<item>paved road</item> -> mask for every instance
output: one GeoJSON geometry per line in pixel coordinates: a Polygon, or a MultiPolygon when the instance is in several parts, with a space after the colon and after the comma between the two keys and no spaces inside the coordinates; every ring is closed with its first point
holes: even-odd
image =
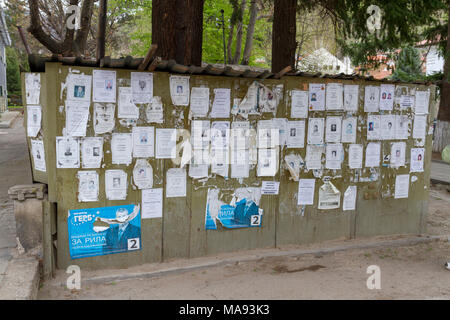
{"type": "Polygon", "coordinates": [[[432,161],[431,166],[431,179],[435,181],[438,181],[443,183],[450,184],[450,165],[446,163],[442,162],[432,161]]]}
{"type": "Polygon", "coordinates": [[[23,126],[23,117],[19,117],[13,124],[11,128],[4,128],[0,129],[0,219],[0,285],[6,268],[11,257],[11,249],[16,248],[16,238],[15,221],[13,211],[13,203],[9,200],[7,192],[10,187],[19,184],[28,184],[32,182],[29,156],[27,150],[25,130],[23,126]]]}

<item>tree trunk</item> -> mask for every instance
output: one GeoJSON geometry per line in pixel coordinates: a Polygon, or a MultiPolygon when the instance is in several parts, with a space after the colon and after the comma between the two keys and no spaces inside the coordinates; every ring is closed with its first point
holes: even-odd
{"type": "Polygon", "coordinates": [[[236,37],[236,44],[235,51],[233,59],[232,64],[238,64],[239,60],[241,56],[242,43],[243,29],[243,18],[245,9],[246,1],[247,0],[242,0],[240,8],[240,12],[239,19],[237,24],[236,37]]]}
{"type": "Polygon", "coordinates": [[[107,7],[107,0],[100,0],[99,13],[99,17],[97,35],[97,49],[96,56],[97,60],[98,60],[102,59],[105,55],[105,39],[106,29],[107,7]]]}
{"type": "Polygon", "coordinates": [[[241,63],[243,65],[248,65],[251,54],[253,43],[253,39],[256,21],[258,12],[257,1],[255,0],[251,0],[250,9],[250,17],[248,26],[247,30],[246,39],[243,56],[241,63]]]}
{"type": "Polygon", "coordinates": [[[204,0],[178,0],[174,1],[160,0],[153,0],[152,5],[152,44],[157,44],[158,48],[155,54],[165,60],[174,60],[178,63],[186,65],[196,65],[200,67],[202,56],[203,22],[203,8],[204,0]]]}
{"type": "Polygon", "coordinates": [[[275,0],[274,9],[273,31],[272,38],[272,73],[276,73],[288,66],[295,67],[296,34],[296,12],[297,0],[275,0]]]}
{"type": "MultiPolygon", "coordinates": [[[[449,84],[450,71],[450,23],[448,23],[446,48],[444,57],[445,57],[444,67],[443,74],[443,80],[441,88],[441,93],[439,109],[437,117],[437,121],[434,134],[433,149],[434,152],[442,152],[446,145],[450,145],[450,135],[449,131],[450,125],[450,82],[449,84]]],[[[448,12],[450,15],[450,4],[448,8],[448,12]]]]}
{"type": "Polygon", "coordinates": [[[227,47],[227,60],[229,64],[232,64],[232,45],[234,34],[234,28],[235,26],[233,22],[232,22],[230,26],[229,34],[228,38],[227,47]]]}
{"type": "Polygon", "coordinates": [[[75,42],[76,48],[79,55],[84,55],[86,49],[86,45],[90,27],[91,23],[91,19],[93,11],[94,1],[92,0],[84,0],[81,11],[80,24],[80,28],[77,32],[75,42]]]}

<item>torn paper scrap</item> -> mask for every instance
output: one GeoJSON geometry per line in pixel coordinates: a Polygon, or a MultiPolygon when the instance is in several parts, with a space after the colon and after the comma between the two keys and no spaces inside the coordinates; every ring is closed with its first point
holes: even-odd
{"type": "Polygon", "coordinates": [[[344,194],[343,203],[343,209],[344,211],[348,211],[355,210],[356,208],[357,190],[357,186],[348,186],[348,187],[344,194]]]}
{"type": "Polygon", "coordinates": [[[289,154],[284,157],[284,158],[286,165],[286,166],[290,173],[290,179],[294,181],[298,181],[300,173],[300,170],[303,165],[303,161],[300,155],[293,154],[289,154]]]}
{"type": "Polygon", "coordinates": [[[332,209],[336,209],[340,207],[340,196],[341,194],[339,190],[329,181],[323,184],[319,189],[319,198],[318,209],[325,210],[332,209]]]}
{"type": "Polygon", "coordinates": [[[118,112],[118,118],[121,119],[138,119],[139,117],[139,109],[135,104],[133,101],[131,88],[129,87],[119,87],[119,91],[118,112]]]}
{"type": "Polygon", "coordinates": [[[115,125],[115,104],[109,103],[106,104],[94,103],[94,130],[95,134],[102,134],[110,132],[114,129],[115,125]]]}
{"type": "Polygon", "coordinates": [[[163,104],[160,96],[154,96],[151,101],[147,106],[145,110],[146,114],[146,118],[148,123],[157,123],[161,124],[164,122],[163,109],[163,104]]]}

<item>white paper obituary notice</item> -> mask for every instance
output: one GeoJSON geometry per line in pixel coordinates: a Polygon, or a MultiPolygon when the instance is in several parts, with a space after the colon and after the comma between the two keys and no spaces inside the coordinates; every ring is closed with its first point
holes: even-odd
{"type": "Polygon", "coordinates": [[[186,197],[186,170],[183,168],[172,168],[167,170],[166,177],[166,198],[177,197],[186,197]]]}
{"type": "Polygon", "coordinates": [[[380,115],[368,115],[367,120],[367,140],[380,140],[381,136],[380,124],[381,120],[380,115]]]}
{"type": "Polygon", "coordinates": [[[79,101],[75,101],[67,100],[66,103],[66,126],[67,136],[82,137],[86,136],[86,132],[88,120],[89,116],[90,102],[79,101]]]}
{"type": "Polygon", "coordinates": [[[127,173],[122,170],[105,170],[105,186],[106,198],[109,200],[125,200],[127,196],[127,173]]]}
{"type": "Polygon", "coordinates": [[[112,133],[111,143],[112,163],[115,164],[123,164],[127,165],[131,164],[132,160],[132,149],[133,145],[132,140],[132,133],[112,133]]]}
{"type": "Polygon", "coordinates": [[[358,110],[359,90],[359,85],[344,85],[344,110],[353,112],[358,110]]]}
{"type": "Polygon", "coordinates": [[[395,85],[380,84],[380,110],[392,111],[393,109],[395,87],[395,85]]]}
{"type": "Polygon", "coordinates": [[[188,106],[189,104],[190,91],[189,82],[189,76],[170,76],[170,92],[173,105],[178,106],[188,106]]]}
{"type": "Polygon", "coordinates": [[[355,210],[356,208],[357,187],[358,186],[348,186],[347,190],[344,193],[343,206],[343,210],[346,211],[355,210]]]}
{"type": "Polygon", "coordinates": [[[139,117],[139,109],[135,104],[133,101],[131,89],[130,87],[119,87],[119,91],[118,112],[118,118],[133,119],[138,119],[139,117]]]}
{"type": "Polygon", "coordinates": [[[381,143],[369,143],[366,148],[366,152],[365,167],[379,167],[380,165],[381,147],[381,143]]]}
{"type": "Polygon", "coordinates": [[[82,165],[83,168],[100,168],[103,157],[103,137],[87,137],[82,139],[81,147],[82,165]]]}
{"type": "Polygon", "coordinates": [[[310,83],[309,86],[309,110],[314,111],[324,111],[325,109],[325,84],[320,84],[310,83]]]}
{"type": "Polygon", "coordinates": [[[354,143],[356,142],[357,122],[357,118],[355,117],[350,117],[342,120],[342,139],[341,139],[343,143],[354,143]]]}
{"type": "Polygon", "coordinates": [[[131,78],[132,100],[133,102],[138,104],[143,103],[150,103],[152,99],[153,95],[153,73],[143,72],[131,72],[131,78]]]}
{"type": "Polygon", "coordinates": [[[26,107],[27,113],[27,136],[30,137],[36,137],[39,132],[41,128],[41,123],[42,113],[41,106],[37,105],[33,106],[28,106],[26,107]]]}
{"type": "Polygon", "coordinates": [[[136,162],[135,166],[133,170],[133,180],[135,185],[140,189],[145,189],[152,188],[153,186],[153,170],[151,166],[147,161],[146,159],[137,159],[136,162]]]}
{"type": "Polygon", "coordinates": [[[133,157],[141,158],[145,158],[154,157],[154,127],[150,126],[151,127],[142,126],[138,127],[132,127],[133,149],[133,157]]]}
{"type": "Polygon", "coordinates": [[[326,118],[326,135],[325,133],[326,139],[324,140],[328,143],[329,142],[340,142],[341,140],[341,135],[342,117],[340,117],[330,116],[326,118]]]}
{"type": "Polygon", "coordinates": [[[79,142],[76,138],[68,137],[56,137],[57,168],[80,168],[80,146],[79,142]]]}
{"type": "Polygon", "coordinates": [[[106,104],[94,103],[94,132],[97,134],[102,134],[110,132],[114,129],[115,125],[115,104],[109,103],[106,104]]]}
{"type": "Polygon", "coordinates": [[[308,91],[292,90],[291,93],[291,118],[307,118],[308,116],[308,91]]]}
{"type": "Polygon", "coordinates": [[[329,110],[342,110],[343,108],[343,84],[341,83],[328,83],[326,89],[326,109],[329,110]]]}
{"type": "Polygon", "coordinates": [[[313,205],[314,201],[315,181],[315,179],[299,179],[298,194],[297,193],[298,200],[297,204],[300,205],[313,205]]]}
{"type": "Polygon", "coordinates": [[[107,102],[116,103],[116,71],[100,70],[93,70],[93,102],[107,102]]]}
{"type": "Polygon", "coordinates": [[[379,110],[380,87],[376,86],[366,86],[365,89],[364,110],[366,112],[378,112],[379,110]]]}
{"type": "Polygon", "coordinates": [[[210,93],[209,88],[205,87],[194,87],[191,89],[190,104],[190,109],[194,117],[206,117],[207,114],[209,110],[209,95],[210,93]]]}
{"type": "Polygon", "coordinates": [[[165,159],[176,158],[176,145],[177,129],[164,129],[156,128],[156,159],[165,159]]]}
{"type": "Polygon", "coordinates": [[[229,118],[230,114],[231,93],[231,89],[223,88],[218,88],[214,89],[214,98],[211,113],[211,118],[229,118]]]}
{"type": "Polygon", "coordinates": [[[78,194],[78,202],[93,202],[98,201],[99,185],[99,177],[97,171],[78,171],[77,176],[79,181],[78,194]]]}
{"type": "Polygon", "coordinates": [[[362,145],[358,144],[352,144],[349,146],[348,153],[348,164],[350,169],[361,169],[362,167],[363,152],[363,148],[362,145]]]}
{"type": "Polygon", "coordinates": [[[46,172],[46,165],[45,154],[44,145],[42,140],[33,140],[32,138],[31,143],[31,149],[33,157],[34,169],[42,172],[46,172]]]}
{"type": "Polygon", "coordinates": [[[410,172],[423,172],[424,170],[424,163],[425,149],[423,148],[411,148],[410,168],[410,172]]]}
{"type": "Polygon", "coordinates": [[[396,176],[395,185],[395,196],[394,196],[396,199],[401,198],[408,198],[409,190],[409,174],[401,174],[403,175],[398,175],[396,176]]]}
{"type": "Polygon", "coordinates": [[[153,189],[146,189],[142,190],[142,219],[157,218],[162,218],[163,199],[162,201],[163,192],[163,188],[155,188],[153,189]]]}
{"type": "Polygon", "coordinates": [[[324,125],[325,119],[323,118],[309,118],[308,121],[308,132],[307,143],[310,144],[323,144],[324,142],[324,125]]]}

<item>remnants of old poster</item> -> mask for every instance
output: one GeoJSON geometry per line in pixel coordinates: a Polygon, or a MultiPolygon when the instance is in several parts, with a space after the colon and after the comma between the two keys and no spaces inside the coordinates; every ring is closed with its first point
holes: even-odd
{"type": "Polygon", "coordinates": [[[335,209],[339,208],[340,206],[340,198],[341,194],[339,190],[329,181],[326,181],[319,189],[319,194],[318,209],[324,210],[335,209]]]}
{"type": "Polygon", "coordinates": [[[147,106],[145,110],[146,114],[146,118],[148,123],[157,123],[162,124],[164,121],[163,108],[163,104],[160,96],[154,96],[151,101],[147,106]]]}
{"type": "Polygon", "coordinates": [[[357,189],[357,186],[348,186],[347,190],[344,192],[343,205],[343,211],[349,211],[356,210],[357,189]]]}
{"type": "Polygon", "coordinates": [[[114,129],[115,125],[115,104],[109,103],[106,104],[94,103],[94,130],[95,134],[102,134],[110,132],[114,129]]]}

